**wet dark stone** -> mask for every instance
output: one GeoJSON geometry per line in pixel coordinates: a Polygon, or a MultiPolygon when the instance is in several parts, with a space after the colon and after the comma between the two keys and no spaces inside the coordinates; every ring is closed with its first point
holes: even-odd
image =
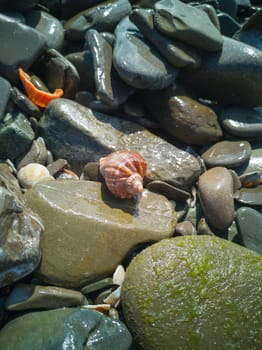
{"type": "Polygon", "coordinates": [[[17,88],[15,87],[14,86],[11,90],[11,99],[22,112],[29,117],[34,117],[39,120],[42,115],[42,113],[38,107],[25,95],[17,88]]]}
{"type": "Polygon", "coordinates": [[[0,10],[6,9],[19,10],[17,11],[23,10],[27,10],[32,8],[36,6],[40,1],[41,0],[24,0],[20,1],[14,0],[1,0],[0,3],[0,10]]]}
{"type": "Polygon", "coordinates": [[[205,215],[205,218],[210,225],[215,228],[222,231],[229,227],[232,223],[234,219],[235,213],[234,209],[233,190],[233,181],[231,173],[225,168],[221,167],[215,167],[208,170],[200,176],[198,184],[200,203],[205,215]]]}
{"type": "Polygon", "coordinates": [[[253,188],[242,188],[236,192],[234,194],[234,199],[241,203],[252,206],[262,206],[262,186],[257,186],[253,188]]]}
{"type": "Polygon", "coordinates": [[[86,32],[90,29],[94,29],[100,32],[104,31],[113,32],[115,28],[122,18],[128,15],[131,11],[131,6],[128,0],[117,0],[109,2],[101,4],[103,5],[98,5],[83,11],[79,13],[67,21],[65,25],[66,34],[66,38],[70,40],[84,40],[86,32]]]}
{"type": "Polygon", "coordinates": [[[136,26],[127,17],[119,23],[115,31],[116,38],[113,53],[113,63],[115,68],[120,76],[127,84],[140,89],[145,89],[156,90],[165,88],[172,84],[175,81],[178,71],[173,67],[159,54],[157,50],[146,41],[136,26]]]}
{"type": "Polygon", "coordinates": [[[154,22],[157,29],[168,36],[179,40],[195,47],[209,51],[214,51],[221,50],[223,43],[223,39],[219,31],[211,21],[208,15],[203,11],[196,7],[185,4],[178,0],[160,0],[153,5],[156,12],[154,15],[154,22]]]}
{"type": "Polygon", "coordinates": [[[26,117],[18,110],[15,110],[6,114],[0,126],[0,155],[3,159],[7,158],[13,161],[14,160],[23,153],[29,149],[31,144],[34,140],[35,134],[30,125],[30,123],[26,117]]]}
{"type": "Polygon", "coordinates": [[[45,144],[44,139],[40,137],[39,137],[35,140],[34,140],[28,152],[19,159],[17,159],[16,166],[18,170],[24,166],[25,166],[31,163],[38,163],[44,165],[46,165],[47,161],[47,150],[45,144]]]}
{"type": "Polygon", "coordinates": [[[135,123],[93,111],[73,101],[61,98],[51,102],[46,109],[40,121],[40,129],[48,147],[57,158],[66,158],[70,164],[74,164],[73,171],[81,173],[84,165],[89,162],[95,162],[110,152],[123,149],[128,149],[141,153],[148,162],[147,181],[161,180],[183,189],[188,189],[197,178],[200,172],[200,167],[197,159],[188,153],[174,146],[135,123]]]}
{"type": "Polygon", "coordinates": [[[262,52],[248,45],[224,36],[224,42],[222,51],[217,53],[204,53],[202,57],[203,60],[201,66],[196,70],[183,69],[179,76],[183,82],[194,90],[196,94],[200,97],[217,101],[222,104],[226,104],[244,106],[258,106],[262,105],[262,52]]]}
{"type": "Polygon", "coordinates": [[[222,131],[218,122],[215,112],[207,106],[186,96],[179,96],[174,90],[174,95],[170,97],[166,91],[161,92],[149,92],[144,94],[145,98],[144,101],[145,105],[152,114],[164,129],[178,140],[186,144],[203,145],[220,140],[222,136],[222,131]]]}
{"type": "Polygon", "coordinates": [[[65,57],[74,65],[78,72],[80,80],[78,88],[79,91],[83,90],[87,90],[91,92],[95,92],[95,85],[94,72],[92,55],[90,49],[79,52],[75,52],[67,55],[65,57]]]}
{"type": "Polygon", "coordinates": [[[218,0],[219,8],[220,11],[228,14],[233,17],[236,17],[237,11],[237,5],[236,0],[218,0]]]}
{"type": "Polygon", "coordinates": [[[240,24],[232,17],[228,14],[221,12],[222,13],[218,13],[218,17],[220,25],[221,31],[221,33],[225,36],[231,37],[239,30],[240,26],[240,24]]]}
{"type": "Polygon", "coordinates": [[[5,78],[12,82],[16,82],[18,78],[17,68],[21,67],[25,70],[27,70],[46,48],[46,40],[44,36],[33,28],[15,21],[9,17],[0,14],[0,27],[1,39],[0,62],[0,74],[5,78]]]}
{"type": "Polygon", "coordinates": [[[26,16],[26,24],[34,28],[45,36],[47,44],[49,49],[53,48],[59,51],[62,49],[64,38],[64,29],[60,21],[56,18],[48,13],[44,11],[38,11],[34,10],[29,12],[26,16]]]}
{"type": "Polygon", "coordinates": [[[259,10],[244,23],[239,30],[239,31],[235,33],[234,38],[235,39],[252,46],[260,50],[262,50],[262,10],[259,10]]]}
{"type": "Polygon", "coordinates": [[[255,251],[258,253],[262,254],[262,237],[261,233],[262,221],[262,214],[258,211],[254,209],[246,207],[242,207],[237,210],[236,215],[236,223],[237,223],[240,240],[240,243],[247,248],[255,251]]]}
{"type": "Polygon", "coordinates": [[[59,88],[63,89],[64,93],[63,98],[74,98],[76,92],[78,88],[80,78],[78,73],[74,65],[55,49],[50,49],[44,53],[39,61],[37,62],[36,69],[40,77],[43,76],[46,84],[51,91],[55,91],[55,89],[59,88]]]}
{"type": "Polygon", "coordinates": [[[1,95],[0,102],[0,122],[4,116],[5,110],[6,112],[7,103],[8,103],[11,90],[11,86],[9,82],[5,79],[1,77],[0,78],[0,97],[1,95]]]}
{"type": "Polygon", "coordinates": [[[222,141],[214,144],[207,149],[203,152],[201,152],[201,156],[208,167],[222,166],[229,168],[235,168],[240,166],[245,163],[250,159],[252,149],[249,141],[222,141]]]}
{"type": "Polygon", "coordinates": [[[169,199],[171,199],[177,201],[184,201],[188,200],[191,196],[189,192],[182,190],[162,181],[152,181],[146,185],[146,188],[151,191],[154,192],[161,194],[165,196],[169,199]]]}
{"type": "Polygon", "coordinates": [[[153,15],[155,11],[151,10],[135,9],[129,16],[130,20],[137,26],[146,39],[150,41],[160,52],[167,60],[169,63],[178,68],[187,66],[191,68],[196,68],[200,66],[201,62],[201,57],[199,53],[194,48],[189,45],[184,44],[178,40],[171,39],[166,36],[162,34],[155,28],[153,15]]]}
{"type": "Polygon", "coordinates": [[[37,343],[37,350],[51,349],[50,343],[53,349],[74,349],[95,348],[103,350],[107,350],[111,348],[117,350],[126,350],[130,349],[132,338],[127,328],[122,322],[113,320],[99,312],[78,308],[57,308],[59,309],[45,311],[28,313],[11,321],[5,327],[0,334],[0,341],[4,349],[16,350],[18,341],[21,350],[36,349],[37,343]]]}
{"type": "Polygon", "coordinates": [[[96,90],[96,94],[101,100],[110,105],[116,106],[122,103],[127,99],[129,94],[131,94],[133,89],[124,83],[119,77],[114,68],[112,64],[112,48],[110,44],[104,39],[102,35],[95,30],[89,30],[87,33],[87,37],[90,48],[92,54],[94,69],[95,80],[96,90]]]}
{"type": "Polygon", "coordinates": [[[1,238],[0,243],[0,288],[11,284],[29,274],[35,270],[40,261],[41,257],[40,238],[43,231],[43,226],[38,216],[25,207],[23,200],[21,191],[18,183],[7,164],[0,164],[0,212],[1,216],[0,225],[1,238]]]}
{"type": "Polygon", "coordinates": [[[231,107],[222,110],[220,114],[219,119],[224,129],[229,133],[235,136],[247,139],[252,139],[257,138],[262,136],[262,111],[258,109],[245,108],[235,107],[231,107]]]}

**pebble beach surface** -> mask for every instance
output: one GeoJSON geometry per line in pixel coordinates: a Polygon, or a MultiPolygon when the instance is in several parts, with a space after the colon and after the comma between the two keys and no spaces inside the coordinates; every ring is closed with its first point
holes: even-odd
{"type": "Polygon", "coordinates": [[[206,0],[202,1],[156,0],[115,0],[104,2],[97,0],[0,0],[0,346],[0,350],[156,350],[207,350],[257,350],[262,348],[262,208],[262,0],[206,0]]]}

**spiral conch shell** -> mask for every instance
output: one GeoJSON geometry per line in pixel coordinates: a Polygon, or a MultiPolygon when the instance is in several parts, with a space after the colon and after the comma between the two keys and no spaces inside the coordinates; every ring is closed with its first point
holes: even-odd
{"type": "Polygon", "coordinates": [[[143,191],[143,179],[147,169],[147,162],[139,153],[131,151],[126,150],[122,150],[111,153],[105,157],[101,158],[99,162],[99,168],[100,172],[105,179],[106,184],[108,189],[112,193],[117,197],[122,198],[130,198],[134,197],[138,193],[143,191]]]}

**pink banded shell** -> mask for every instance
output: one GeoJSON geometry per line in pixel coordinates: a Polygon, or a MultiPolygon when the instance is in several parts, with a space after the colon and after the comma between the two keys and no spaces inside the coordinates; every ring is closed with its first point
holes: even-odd
{"type": "Polygon", "coordinates": [[[131,198],[137,194],[143,191],[143,179],[147,169],[147,162],[139,153],[131,151],[123,150],[114,152],[100,159],[99,164],[99,168],[100,172],[105,179],[106,184],[108,189],[112,193],[117,197],[122,198],[131,198]]]}

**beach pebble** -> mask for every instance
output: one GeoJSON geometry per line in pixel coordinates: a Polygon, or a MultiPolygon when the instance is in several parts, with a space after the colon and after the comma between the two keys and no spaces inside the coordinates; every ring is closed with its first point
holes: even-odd
{"type": "Polygon", "coordinates": [[[1,121],[5,114],[5,113],[9,99],[9,98],[11,91],[11,86],[9,82],[5,79],[1,77],[0,78],[0,92],[1,96],[0,103],[0,121],[1,121]]]}
{"type": "Polygon", "coordinates": [[[42,223],[38,216],[28,209],[24,204],[18,182],[6,164],[0,164],[0,214],[1,212],[0,229],[2,238],[0,244],[1,258],[0,271],[0,288],[10,285],[20,279],[34,271],[39,263],[41,258],[40,238],[44,228],[42,223]]]}
{"type": "Polygon", "coordinates": [[[61,349],[67,347],[69,343],[71,348],[77,349],[94,347],[94,343],[97,349],[106,350],[112,348],[116,350],[126,350],[130,349],[132,338],[127,328],[122,322],[110,319],[99,312],[90,310],[72,307],[74,308],[60,308],[53,310],[29,313],[16,318],[6,325],[0,332],[0,340],[1,346],[6,349],[13,350],[17,349],[17,342],[21,350],[31,349],[44,350],[50,347],[50,343],[56,349],[61,349]]]}
{"type": "Polygon", "coordinates": [[[135,257],[127,268],[125,280],[123,284],[121,299],[125,321],[133,335],[138,347],[145,350],[160,349],[167,350],[172,349],[175,343],[177,349],[195,349],[196,337],[199,349],[216,348],[223,349],[226,344],[232,344],[233,348],[259,348],[262,342],[259,337],[262,319],[260,312],[262,304],[260,296],[262,274],[261,269],[261,255],[220,238],[208,236],[190,235],[163,240],[143,250],[139,255],[135,257]],[[228,323],[225,328],[225,318],[228,323]]]}
{"type": "Polygon", "coordinates": [[[29,188],[35,185],[40,182],[54,179],[50,174],[47,168],[41,164],[35,163],[30,163],[20,168],[17,174],[17,177],[20,184],[25,188],[29,188]]]}
{"type": "Polygon", "coordinates": [[[221,141],[212,145],[212,146],[204,150],[204,152],[201,152],[201,156],[205,163],[207,167],[211,167],[220,166],[230,168],[235,168],[240,166],[245,163],[250,159],[252,149],[249,141],[221,141]]]}
{"type": "Polygon", "coordinates": [[[55,309],[61,307],[78,306],[82,304],[84,300],[84,296],[81,292],[73,290],[51,286],[32,285],[26,284],[17,284],[11,292],[8,297],[5,303],[5,308],[10,311],[15,311],[33,309],[55,309]]]}
{"type": "Polygon", "coordinates": [[[231,173],[225,168],[221,167],[215,167],[210,169],[200,176],[198,184],[199,196],[202,208],[204,212],[206,220],[210,225],[219,230],[224,230],[230,226],[234,219],[235,213],[234,207],[233,190],[233,182],[231,173]]]}
{"type": "Polygon", "coordinates": [[[31,27],[43,34],[46,40],[47,45],[50,50],[52,48],[61,51],[64,39],[64,31],[63,26],[59,20],[47,12],[45,11],[34,10],[26,13],[26,24],[31,27]]]}
{"type": "Polygon", "coordinates": [[[157,29],[169,37],[176,39],[198,48],[209,51],[217,51],[221,50],[223,43],[223,39],[218,29],[214,25],[207,14],[199,8],[185,4],[178,0],[162,0],[154,3],[154,8],[156,11],[154,15],[154,22],[157,29]]]}
{"type": "Polygon", "coordinates": [[[93,29],[102,32],[104,31],[113,32],[115,28],[122,18],[128,16],[131,11],[131,3],[127,0],[114,0],[104,4],[95,6],[87,9],[77,14],[73,17],[68,20],[65,24],[66,35],[66,39],[79,41],[84,39],[86,33],[89,29],[93,29]]]}
{"type": "Polygon", "coordinates": [[[242,188],[235,192],[234,195],[234,199],[238,200],[237,201],[246,205],[254,206],[258,206],[261,207],[262,205],[262,186],[261,185],[251,188],[242,188]]]}
{"type": "Polygon", "coordinates": [[[42,218],[45,228],[45,233],[42,238],[42,258],[38,273],[43,281],[63,287],[78,288],[102,278],[111,276],[115,269],[122,261],[128,252],[137,245],[149,241],[156,241],[172,235],[176,224],[176,215],[173,205],[163,196],[144,190],[140,199],[122,200],[113,196],[107,189],[105,185],[97,182],[74,180],[67,181],[63,180],[57,180],[38,184],[26,192],[25,197],[28,207],[33,209],[42,218]],[[54,226],[53,220],[54,216],[56,222],[54,226]]]}
{"type": "Polygon", "coordinates": [[[187,86],[192,88],[198,96],[207,99],[216,101],[222,104],[227,104],[239,106],[260,106],[262,103],[262,55],[261,51],[251,46],[225,36],[222,51],[215,53],[203,53],[201,66],[195,70],[184,69],[180,73],[179,77],[187,86]]]}
{"type": "Polygon", "coordinates": [[[30,123],[26,116],[17,109],[14,109],[13,111],[6,113],[4,117],[0,126],[0,156],[4,159],[8,158],[13,161],[24,153],[28,151],[35,137],[35,133],[31,127],[30,123]]]}
{"type": "Polygon", "coordinates": [[[113,51],[111,46],[101,34],[95,30],[91,29],[87,32],[87,37],[89,44],[93,62],[94,70],[95,81],[96,91],[96,96],[106,103],[110,105],[117,106],[125,101],[132,92],[133,89],[127,85],[121,80],[116,72],[114,67],[112,64],[112,59],[113,51]]]}
{"type": "Polygon", "coordinates": [[[17,170],[31,163],[38,163],[44,165],[46,165],[47,161],[47,151],[45,143],[43,138],[42,137],[38,137],[38,138],[34,140],[29,150],[21,159],[17,159],[17,170]]]}
{"type": "Polygon", "coordinates": [[[196,158],[190,154],[167,142],[163,139],[153,134],[144,128],[132,122],[93,111],[73,101],[61,98],[51,102],[45,110],[43,116],[40,121],[41,132],[46,142],[48,149],[58,158],[65,158],[72,166],[72,170],[76,172],[81,171],[87,162],[96,162],[102,157],[114,151],[126,149],[140,153],[148,161],[147,181],[160,180],[175,186],[187,190],[196,180],[200,173],[200,167],[196,158]],[[68,127],[71,132],[67,133],[68,127]]]}
{"type": "Polygon", "coordinates": [[[236,221],[238,229],[239,239],[240,237],[240,243],[247,248],[253,250],[257,253],[262,254],[262,237],[260,228],[262,224],[262,215],[259,211],[252,208],[246,207],[243,206],[236,211],[236,221]]]}
{"type": "Polygon", "coordinates": [[[173,96],[170,96],[164,92],[158,92],[160,93],[145,94],[145,98],[144,103],[151,112],[152,114],[164,129],[178,140],[186,144],[201,145],[209,144],[220,140],[223,134],[220,126],[218,122],[216,113],[209,107],[187,96],[177,96],[175,91],[173,96]]]}
{"type": "Polygon", "coordinates": [[[168,63],[150,43],[144,39],[138,28],[126,16],[118,25],[115,30],[115,41],[113,53],[113,63],[116,70],[125,83],[133,87],[140,89],[151,89],[156,90],[165,88],[172,84],[175,81],[178,71],[168,63]]]}
{"type": "Polygon", "coordinates": [[[2,47],[0,51],[0,73],[2,77],[8,79],[11,83],[17,82],[18,76],[17,70],[20,66],[24,69],[28,69],[37,58],[42,54],[46,47],[46,40],[43,34],[40,33],[36,30],[26,25],[20,23],[7,16],[0,14],[0,27],[2,47]]]}
{"type": "Polygon", "coordinates": [[[129,16],[130,20],[137,26],[146,39],[150,41],[160,52],[167,60],[169,63],[178,68],[187,66],[191,68],[196,68],[200,66],[201,62],[201,57],[195,48],[191,47],[190,45],[186,45],[178,40],[171,39],[164,35],[155,28],[154,21],[154,11],[150,10],[136,9],[129,16]]]}
{"type": "Polygon", "coordinates": [[[260,50],[262,49],[261,38],[262,40],[262,26],[261,22],[262,18],[262,11],[261,9],[257,11],[242,25],[239,30],[235,33],[233,38],[247,44],[252,46],[260,50]]]}
{"type": "Polygon", "coordinates": [[[40,77],[44,77],[44,80],[47,86],[52,92],[59,88],[63,89],[63,98],[74,98],[76,92],[78,88],[80,78],[78,73],[74,65],[61,54],[61,53],[54,49],[50,49],[45,51],[45,52],[37,62],[36,67],[36,71],[40,77]]]}
{"type": "Polygon", "coordinates": [[[258,138],[262,136],[262,114],[261,110],[253,108],[229,107],[222,110],[219,116],[219,120],[221,123],[223,128],[229,133],[240,138],[251,139],[258,138]]]}

